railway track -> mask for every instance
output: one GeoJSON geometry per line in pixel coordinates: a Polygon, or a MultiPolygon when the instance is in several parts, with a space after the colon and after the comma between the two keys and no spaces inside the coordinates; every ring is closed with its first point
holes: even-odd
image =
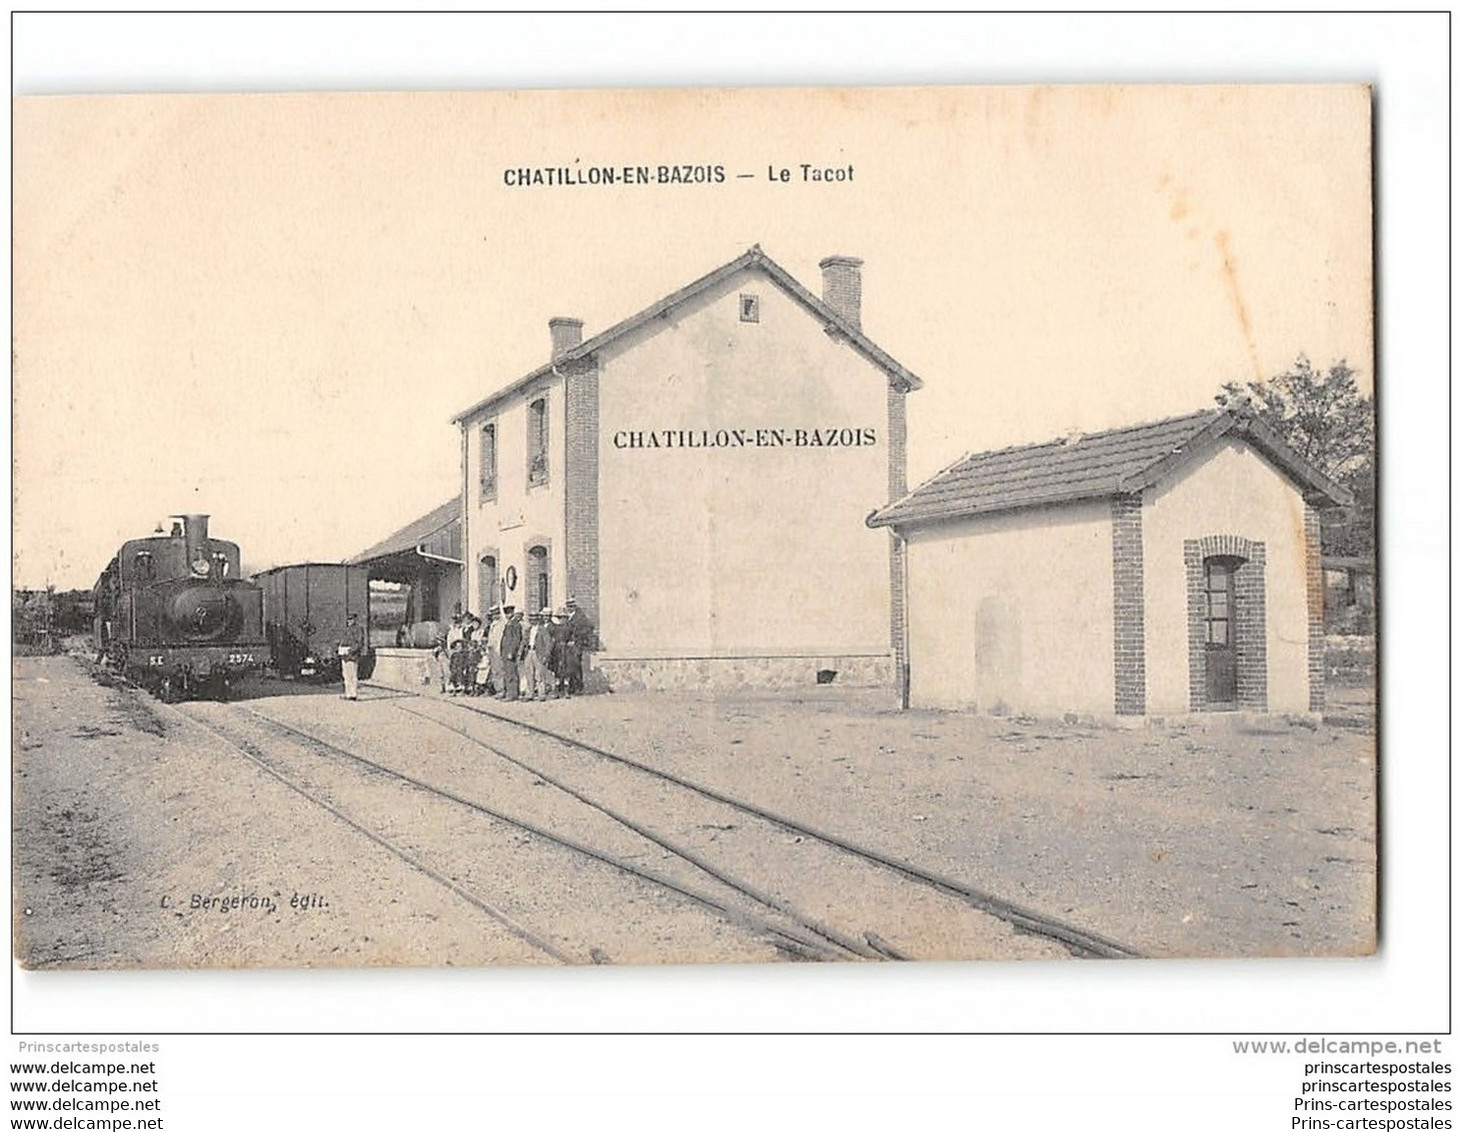
{"type": "MultiPolygon", "coordinates": [[[[765,823],[797,838],[812,841],[878,870],[951,899],[1000,920],[1022,934],[1054,942],[1074,956],[1085,958],[1139,958],[1143,954],[1133,947],[892,856],[844,837],[570,736],[460,700],[435,701],[421,698],[421,702],[441,702],[452,708],[535,737],[570,751],[692,794],[746,817],[765,823]]],[[[446,727],[547,781],[552,782],[551,772],[543,765],[512,755],[465,729],[428,713],[398,703],[399,709],[446,727]]],[[[913,948],[900,949],[887,943],[879,933],[864,930],[863,938],[874,952],[885,957],[908,958],[913,948]]],[[[577,794],[582,792],[566,784],[554,783],[577,794]]]]}
{"type": "Polygon", "coordinates": [[[506,884],[502,893],[487,893],[481,879],[458,879],[511,859],[519,876],[534,877],[539,890],[566,869],[580,882],[586,864],[595,874],[588,891],[592,899],[609,907],[646,904],[645,890],[653,891],[661,914],[645,929],[664,938],[667,919],[683,932],[688,922],[714,916],[716,931],[690,922],[690,933],[697,955],[724,945],[727,926],[739,936],[736,958],[819,960],[853,957],[887,957],[874,945],[841,938],[732,885],[697,885],[645,866],[615,852],[434,783],[242,704],[187,704],[172,709],[332,817],[477,909],[543,956],[557,963],[608,962],[614,959],[618,947],[580,937],[581,916],[571,907],[552,910],[550,928],[530,926],[535,911],[523,897],[521,884],[506,884]],[[448,844],[432,844],[427,830],[451,828],[457,831],[448,844]],[[464,816],[481,828],[475,838],[461,838],[464,816]],[[525,859],[524,840],[534,845],[533,860],[525,859]],[[402,814],[414,815],[403,828],[402,814]]]}
{"type": "MultiPolygon", "coordinates": [[[[422,833],[441,817],[402,827],[398,816],[423,806],[465,815],[532,844],[598,870],[589,897],[600,910],[622,900],[624,888],[650,889],[765,945],[765,958],[862,960],[1068,954],[1083,957],[1136,958],[1137,950],[772,810],[575,738],[471,703],[398,694],[382,696],[382,711],[396,711],[441,732],[425,767],[413,739],[411,766],[402,766],[400,752],[354,735],[327,737],[313,719],[284,720],[254,704],[187,705],[179,711],[292,789],[474,907],[554,962],[620,961],[676,961],[658,950],[595,945],[560,915],[550,929],[497,889],[458,879],[474,871],[460,846],[422,849],[422,833]],[[360,811],[361,783],[374,798],[360,811]],[[436,750],[449,740],[458,743],[455,755],[436,750]],[[493,756],[485,764],[471,752],[493,756]]],[[[522,848],[483,845],[478,862],[514,860],[514,871],[547,882],[564,861],[521,869],[522,848]]],[[[721,955],[713,946],[691,954],[701,961],[721,955]]]]}
{"type": "Polygon", "coordinates": [[[562,964],[571,961],[559,948],[516,921],[506,912],[426,863],[420,856],[405,849],[399,843],[382,836],[348,814],[318,790],[304,785],[280,769],[277,758],[271,758],[260,745],[198,715],[196,711],[177,707],[179,713],[237,751],[267,774],[405,863],[486,914],[536,950],[562,964]]]}

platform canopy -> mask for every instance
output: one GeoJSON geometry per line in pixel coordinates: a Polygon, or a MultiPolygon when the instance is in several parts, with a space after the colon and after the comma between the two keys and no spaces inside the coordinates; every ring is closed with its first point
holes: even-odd
{"type": "Polygon", "coordinates": [[[350,565],[367,565],[372,579],[415,583],[427,562],[460,569],[462,556],[461,521],[461,499],[457,497],[443,504],[391,534],[381,541],[347,560],[350,565]]]}

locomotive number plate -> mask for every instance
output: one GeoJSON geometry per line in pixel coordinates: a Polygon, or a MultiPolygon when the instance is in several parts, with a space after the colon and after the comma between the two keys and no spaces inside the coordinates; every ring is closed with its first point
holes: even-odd
{"type": "Polygon", "coordinates": [[[228,655],[226,664],[245,664],[254,663],[254,657],[252,653],[233,653],[228,655]]]}

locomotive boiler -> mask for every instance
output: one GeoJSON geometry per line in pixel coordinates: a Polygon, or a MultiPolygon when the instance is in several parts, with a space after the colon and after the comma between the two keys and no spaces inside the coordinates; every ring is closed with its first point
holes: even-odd
{"type": "Polygon", "coordinates": [[[169,700],[205,694],[225,699],[233,683],[243,674],[261,668],[267,657],[260,588],[242,577],[239,547],[234,543],[209,537],[207,514],[176,515],[171,533],[125,542],[96,583],[94,636],[101,662],[169,700]]]}

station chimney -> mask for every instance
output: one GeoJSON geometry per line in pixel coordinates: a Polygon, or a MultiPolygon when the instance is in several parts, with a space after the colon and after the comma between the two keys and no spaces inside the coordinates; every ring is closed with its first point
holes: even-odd
{"type": "Polygon", "coordinates": [[[583,320],[566,317],[554,317],[549,320],[552,348],[551,358],[555,360],[582,343],[583,320]]]}
{"type": "Polygon", "coordinates": [[[862,260],[851,256],[835,255],[823,259],[820,263],[823,279],[823,301],[855,329],[861,332],[861,274],[862,260]]]}

